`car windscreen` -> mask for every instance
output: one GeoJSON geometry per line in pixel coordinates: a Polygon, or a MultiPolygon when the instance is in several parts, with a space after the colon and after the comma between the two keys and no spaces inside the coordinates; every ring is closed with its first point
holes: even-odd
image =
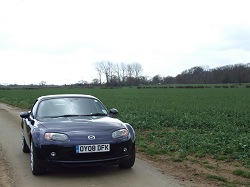
{"type": "Polygon", "coordinates": [[[37,118],[56,117],[61,117],[80,116],[89,116],[100,115],[98,116],[104,115],[102,116],[107,115],[107,111],[100,101],[97,100],[92,98],[54,98],[52,99],[42,100],[38,107],[37,112],[37,118]]]}

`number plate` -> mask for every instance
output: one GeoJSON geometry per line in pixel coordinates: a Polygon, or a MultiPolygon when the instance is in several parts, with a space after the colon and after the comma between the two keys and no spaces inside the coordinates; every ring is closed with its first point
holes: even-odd
{"type": "Polygon", "coordinates": [[[77,145],[76,148],[76,153],[86,153],[101,152],[109,152],[110,150],[110,144],[97,144],[95,145],[77,145]]]}

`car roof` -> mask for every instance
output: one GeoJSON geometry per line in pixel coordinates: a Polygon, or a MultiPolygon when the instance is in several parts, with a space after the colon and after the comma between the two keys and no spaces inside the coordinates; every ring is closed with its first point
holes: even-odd
{"type": "Polygon", "coordinates": [[[90,95],[80,94],[57,94],[53,95],[49,95],[41,96],[36,100],[44,100],[48,99],[61,98],[87,98],[98,99],[95,97],[90,95]]]}

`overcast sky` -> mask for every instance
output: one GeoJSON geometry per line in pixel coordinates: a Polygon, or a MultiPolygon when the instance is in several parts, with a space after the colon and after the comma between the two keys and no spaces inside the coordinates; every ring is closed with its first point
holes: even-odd
{"type": "Polygon", "coordinates": [[[205,66],[211,68],[233,64],[250,62],[250,0],[245,0],[0,0],[0,84],[39,84],[42,80],[49,84],[72,84],[82,80],[91,82],[94,78],[98,78],[94,63],[100,61],[110,61],[114,63],[130,63],[137,62],[141,64],[143,69],[142,75],[152,77],[158,74],[162,76],[175,76],[185,70],[197,66],[205,66]]]}

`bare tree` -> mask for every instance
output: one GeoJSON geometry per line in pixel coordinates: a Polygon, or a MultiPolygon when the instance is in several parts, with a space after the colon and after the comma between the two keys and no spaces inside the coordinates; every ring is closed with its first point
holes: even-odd
{"type": "Polygon", "coordinates": [[[121,78],[121,69],[119,64],[117,63],[115,64],[114,65],[114,71],[116,74],[118,82],[120,82],[121,78]]]}
{"type": "Polygon", "coordinates": [[[131,64],[127,64],[127,74],[129,78],[133,77],[134,71],[133,65],[131,64]]]}
{"type": "Polygon", "coordinates": [[[106,78],[106,83],[109,84],[111,82],[113,75],[115,71],[113,70],[115,70],[114,65],[112,62],[108,61],[100,61],[102,62],[98,62],[98,71],[99,69],[101,73],[98,75],[100,75],[104,74],[106,78]]]}
{"type": "Polygon", "coordinates": [[[124,85],[125,82],[126,73],[127,69],[127,65],[126,64],[122,62],[120,65],[121,67],[122,75],[122,79],[124,85]]]}
{"type": "Polygon", "coordinates": [[[46,81],[40,81],[39,85],[41,86],[45,86],[46,85],[46,81]]]}
{"type": "Polygon", "coordinates": [[[106,65],[107,75],[106,77],[108,77],[107,81],[107,85],[108,84],[112,83],[112,80],[115,73],[115,66],[112,62],[108,61],[107,61],[106,65]]]}
{"type": "Polygon", "coordinates": [[[103,67],[102,63],[104,62],[96,62],[95,64],[95,68],[97,71],[99,78],[99,82],[101,86],[102,80],[101,79],[103,72],[103,67]]]}
{"type": "Polygon", "coordinates": [[[142,67],[140,63],[136,62],[135,62],[133,63],[132,64],[134,70],[135,76],[137,79],[142,71],[142,67]]]}
{"type": "Polygon", "coordinates": [[[106,78],[106,82],[109,83],[109,79],[110,75],[109,72],[110,72],[109,68],[110,70],[109,66],[109,62],[107,61],[101,61],[100,64],[102,70],[102,74],[103,72],[106,78]]]}

